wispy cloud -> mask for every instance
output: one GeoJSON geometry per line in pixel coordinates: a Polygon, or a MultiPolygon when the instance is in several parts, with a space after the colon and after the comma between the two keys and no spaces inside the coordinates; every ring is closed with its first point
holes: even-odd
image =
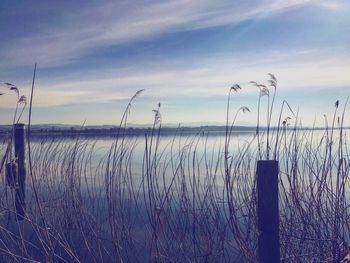
{"type": "MultiPolygon", "coordinates": [[[[35,102],[36,107],[43,107],[53,105],[92,103],[103,103],[114,100],[124,100],[128,98],[138,89],[146,89],[144,96],[156,98],[195,96],[199,97],[208,96],[225,96],[228,87],[234,83],[238,83],[245,86],[243,93],[247,94],[257,92],[247,83],[251,80],[262,82],[267,81],[267,72],[273,72],[278,78],[280,90],[301,90],[305,88],[311,89],[347,86],[350,86],[350,63],[349,58],[340,57],[318,58],[319,50],[301,50],[291,54],[270,53],[262,55],[257,59],[256,53],[253,59],[244,53],[240,58],[237,54],[226,54],[221,57],[205,59],[192,64],[186,63],[174,68],[174,63],[167,64],[163,61],[153,62],[150,70],[147,66],[119,69],[109,69],[109,72],[99,71],[83,80],[78,76],[73,75],[62,80],[55,79],[51,80],[43,80],[37,84],[37,92],[35,102]],[[305,59],[305,54],[312,54],[311,58],[305,59]]],[[[10,107],[13,103],[10,99],[2,102],[1,107],[10,107]]],[[[29,93],[28,88],[24,92],[29,93]]]]}
{"type": "Polygon", "coordinates": [[[260,1],[256,0],[248,1],[198,1],[181,0],[177,1],[158,1],[110,2],[100,2],[95,6],[86,6],[71,12],[67,11],[56,21],[47,16],[46,27],[41,24],[38,33],[7,40],[0,52],[0,58],[9,65],[31,65],[35,60],[43,67],[57,66],[73,62],[80,57],[90,53],[101,47],[113,46],[148,39],[166,33],[180,31],[185,31],[222,25],[235,24],[248,19],[257,19],[262,16],[266,16],[278,12],[285,12],[289,9],[304,5],[318,5],[333,9],[340,9],[344,1],[303,1],[299,0],[287,1],[260,1]]]}
{"type": "MultiPolygon", "coordinates": [[[[306,89],[313,90],[315,95],[321,87],[329,90],[350,86],[350,40],[348,32],[350,20],[347,14],[350,9],[350,2],[345,0],[234,0],[213,1],[209,0],[193,1],[188,0],[168,1],[141,0],[129,1],[70,1],[57,1],[48,3],[40,0],[37,5],[31,4],[14,10],[11,5],[0,10],[0,60],[0,81],[13,81],[28,97],[33,62],[39,62],[39,67],[34,104],[44,122],[48,111],[61,122],[68,118],[74,123],[74,114],[94,116],[97,121],[102,121],[101,116],[110,114],[105,107],[122,109],[126,101],[137,89],[147,89],[142,97],[150,101],[167,101],[173,103],[167,107],[175,110],[164,115],[184,114],[189,121],[204,115],[214,120],[219,114],[220,101],[234,82],[244,86],[243,96],[253,97],[257,90],[247,84],[251,80],[266,81],[268,72],[274,73],[278,78],[280,91],[298,91],[301,97],[306,89]],[[209,99],[216,110],[208,110],[206,103],[209,99]],[[205,106],[194,107],[196,102],[205,106]],[[190,108],[191,116],[187,113],[190,108]]],[[[1,112],[11,111],[15,103],[15,96],[7,93],[0,98],[1,112]]],[[[142,110],[154,107],[148,104],[142,110]]],[[[5,87],[0,87],[0,92],[6,91],[5,87]]],[[[149,116],[146,110],[143,116],[149,116]]]]}

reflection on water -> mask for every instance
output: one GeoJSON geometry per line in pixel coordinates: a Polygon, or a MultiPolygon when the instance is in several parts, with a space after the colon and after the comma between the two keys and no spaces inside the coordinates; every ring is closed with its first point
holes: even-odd
{"type": "MultiPolygon", "coordinates": [[[[138,179],[144,173],[146,153],[156,156],[158,162],[164,165],[162,173],[165,173],[165,177],[171,177],[174,171],[170,164],[175,162],[182,158],[187,158],[187,169],[191,170],[191,159],[195,158],[196,167],[199,175],[207,173],[209,168],[219,170],[223,169],[223,158],[225,139],[225,133],[221,132],[212,132],[210,133],[161,135],[158,140],[157,136],[152,137],[148,136],[128,136],[118,139],[112,136],[77,136],[71,137],[63,136],[33,136],[31,139],[31,145],[33,160],[35,166],[35,162],[55,162],[59,167],[61,161],[68,161],[64,158],[74,153],[78,156],[77,161],[84,161],[90,168],[83,171],[86,178],[96,177],[95,171],[101,168],[107,164],[108,155],[113,152],[113,148],[116,141],[118,142],[118,147],[122,147],[128,150],[130,166],[133,178],[138,179]]],[[[258,159],[258,140],[263,151],[265,151],[266,139],[264,133],[258,138],[253,131],[234,131],[229,139],[228,157],[233,160],[238,160],[240,155],[244,155],[245,159],[258,159]]],[[[276,151],[290,149],[290,145],[292,136],[306,146],[313,148],[321,153],[323,148],[319,148],[319,143],[325,135],[324,131],[321,130],[317,131],[300,131],[299,134],[286,133],[284,141],[282,134],[276,151]]],[[[0,146],[0,157],[4,154],[7,144],[3,140],[0,146]]],[[[276,145],[272,144],[270,151],[273,152],[276,145]]],[[[280,166],[285,166],[282,160],[280,166]]],[[[55,172],[58,177],[59,173],[55,172]]]]}
{"type": "MultiPolygon", "coordinates": [[[[209,166],[212,166],[223,153],[224,149],[225,135],[222,133],[215,133],[205,134],[201,133],[197,135],[170,135],[160,136],[158,142],[156,136],[152,139],[147,136],[147,148],[151,148],[151,155],[156,154],[161,162],[168,162],[171,160],[175,160],[181,156],[188,158],[195,156],[201,169],[205,169],[209,166]]],[[[36,136],[31,139],[31,146],[34,158],[44,152],[49,155],[52,152],[58,151],[60,153],[65,151],[70,152],[75,147],[83,154],[89,154],[90,169],[86,170],[86,177],[92,177],[91,172],[95,171],[108,156],[117,138],[111,136],[97,137],[40,137],[36,136]]],[[[122,145],[127,149],[132,149],[131,154],[131,162],[132,176],[136,179],[141,177],[145,157],[146,145],[146,136],[130,136],[118,140],[118,146],[122,145]]],[[[254,137],[253,132],[235,132],[232,137],[229,150],[230,154],[236,154],[250,145],[254,137]]],[[[170,168],[165,172],[169,177],[172,173],[170,168]]],[[[256,147],[251,150],[255,151],[256,147]]],[[[61,155],[53,155],[57,157],[61,155]]]]}
{"type": "MultiPolygon", "coordinates": [[[[88,242],[89,248],[103,247],[102,256],[110,261],[116,257],[128,258],[130,262],[137,262],[138,255],[144,255],[152,261],[155,246],[161,247],[168,257],[178,259],[186,257],[188,262],[195,262],[200,254],[210,262],[231,262],[232,257],[241,258],[245,250],[255,251],[257,245],[255,175],[255,164],[260,155],[264,158],[267,151],[279,161],[280,175],[280,197],[281,243],[283,254],[288,255],[294,253],[305,255],[310,251],[332,251],[334,244],[343,242],[349,234],[348,197],[349,160],[345,134],[337,130],[333,132],[298,130],[294,131],[281,131],[276,145],[277,133],[272,133],[269,146],[264,133],[257,136],[253,133],[233,133],[228,141],[223,134],[207,134],[152,137],[148,135],[121,138],[105,137],[33,137],[31,142],[33,169],[33,177],[27,176],[27,208],[33,221],[41,222],[31,180],[34,180],[41,206],[52,229],[69,240],[71,247],[88,242]],[[306,245],[291,246],[307,236],[306,245]],[[330,243],[336,230],[340,241],[330,243]],[[225,144],[229,144],[225,155],[225,144]],[[117,243],[116,250],[110,249],[117,243]]],[[[3,207],[12,208],[11,196],[2,199],[3,207]]],[[[7,144],[1,143],[0,153],[4,153],[7,144]]],[[[6,196],[7,190],[1,187],[2,196],[6,196]]]]}
{"type": "MultiPolygon", "coordinates": [[[[128,177],[132,178],[134,185],[139,187],[144,181],[147,173],[151,173],[157,182],[165,187],[175,178],[183,177],[189,183],[194,175],[199,182],[204,184],[215,177],[215,187],[221,190],[224,184],[225,164],[225,133],[201,133],[195,134],[156,135],[152,136],[128,136],[119,138],[110,136],[77,136],[73,137],[51,136],[32,136],[31,141],[31,149],[33,166],[37,177],[44,177],[51,182],[60,182],[73,174],[80,179],[79,185],[83,190],[89,187],[105,187],[107,173],[123,173],[128,177]]],[[[266,138],[264,132],[257,137],[253,131],[233,132],[228,141],[227,156],[230,170],[234,171],[236,183],[252,180],[255,174],[255,163],[259,156],[259,151],[266,152],[266,138]],[[260,142],[260,149],[257,147],[260,142]]],[[[326,135],[325,131],[301,130],[295,133],[289,131],[279,134],[279,144],[271,143],[269,147],[271,157],[277,151],[276,158],[280,160],[281,180],[286,180],[284,174],[289,174],[292,160],[287,156],[292,154],[293,150],[298,150],[301,155],[303,151],[318,152],[321,156],[327,147],[321,143],[326,135]]],[[[4,154],[6,143],[1,143],[0,148],[0,154],[4,154]]],[[[333,138],[339,137],[339,132],[335,131],[333,138]]],[[[276,138],[276,134],[272,133],[271,141],[276,138]]]]}

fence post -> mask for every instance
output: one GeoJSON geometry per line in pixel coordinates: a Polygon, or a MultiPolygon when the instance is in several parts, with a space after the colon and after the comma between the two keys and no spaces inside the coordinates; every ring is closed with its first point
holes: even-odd
{"type": "Polygon", "coordinates": [[[257,206],[258,224],[258,229],[259,233],[258,240],[258,254],[260,263],[280,263],[279,225],[279,218],[278,195],[278,174],[279,170],[278,165],[278,161],[272,160],[259,160],[257,163],[257,190],[258,202],[257,206]]]}
{"type": "Polygon", "coordinates": [[[26,206],[25,201],[25,181],[26,177],[25,160],[25,140],[24,142],[25,135],[25,125],[22,123],[18,123],[14,125],[15,154],[15,157],[17,162],[18,168],[18,175],[17,179],[18,185],[15,192],[15,200],[16,214],[17,220],[23,220],[24,218],[25,210],[26,206]]]}

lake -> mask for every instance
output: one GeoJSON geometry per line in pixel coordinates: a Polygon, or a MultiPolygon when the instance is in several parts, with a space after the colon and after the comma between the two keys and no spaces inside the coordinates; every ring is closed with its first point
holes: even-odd
{"type": "MultiPolygon", "coordinates": [[[[348,213],[349,157],[346,131],[281,130],[277,139],[276,132],[270,134],[268,144],[265,132],[257,136],[253,133],[232,133],[225,158],[225,135],[221,133],[207,134],[180,134],[169,136],[135,136],[119,138],[107,137],[32,137],[31,144],[32,175],[29,169],[29,161],[27,157],[26,203],[28,219],[41,224],[41,210],[52,236],[65,237],[59,242],[67,242],[83,258],[88,248],[97,259],[109,261],[116,257],[127,258],[129,262],[143,262],[145,255],[150,262],[156,257],[166,257],[178,262],[187,261],[230,262],[234,257],[236,262],[253,255],[257,245],[256,204],[256,160],[266,157],[267,148],[271,158],[279,159],[279,191],[281,248],[283,257],[295,253],[303,255],[311,251],[331,251],[334,243],[327,242],[336,236],[340,246],[349,240],[350,230],[348,213]],[[303,246],[289,244],[299,244],[303,239],[303,246]],[[80,250],[80,244],[84,244],[84,249],[80,250]],[[275,143],[278,138],[277,148],[275,143]]],[[[3,182],[1,186],[2,205],[8,213],[2,212],[1,224],[6,227],[13,217],[13,193],[3,182]]],[[[29,249],[34,255],[39,242],[35,241],[35,247],[29,249]]],[[[2,156],[6,148],[4,142],[0,147],[2,156]]],[[[16,226],[15,222],[11,227],[15,233],[16,226]]],[[[39,233],[39,238],[45,238],[45,234],[39,233]]]]}

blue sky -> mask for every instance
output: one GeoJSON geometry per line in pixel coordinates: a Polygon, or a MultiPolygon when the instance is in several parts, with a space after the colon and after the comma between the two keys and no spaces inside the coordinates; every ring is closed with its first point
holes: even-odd
{"type": "MultiPolygon", "coordinates": [[[[227,92],[232,84],[239,83],[244,89],[232,98],[232,111],[244,105],[251,109],[251,113],[238,117],[241,123],[255,123],[258,88],[249,85],[249,81],[267,82],[269,72],[274,73],[278,79],[276,110],[285,98],[295,110],[299,109],[304,125],[311,125],[315,119],[320,126],[323,122],[323,113],[331,116],[336,99],[343,107],[350,89],[350,1],[326,0],[299,0],[283,1],[277,0],[235,1],[147,1],[24,1],[2,0],[0,6],[0,82],[10,82],[18,86],[22,94],[29,96],[33,66],[36,61],[38,66],[33,115],[33,123],[53,123],[82,124],[85,119],[87,124],[117,124],[129,98],[139,89],[145,89],[144,93],[135,101],[129,121],[133,123],[151,123],[153,119],[152,110],[160,101],[163,123],[209,122],[218,123],[224,122],[227,92]]],[[[0,97],[0,123],[11,123],[16,97],[2,85],[0,91],[6,93],[0,97]]]]}

